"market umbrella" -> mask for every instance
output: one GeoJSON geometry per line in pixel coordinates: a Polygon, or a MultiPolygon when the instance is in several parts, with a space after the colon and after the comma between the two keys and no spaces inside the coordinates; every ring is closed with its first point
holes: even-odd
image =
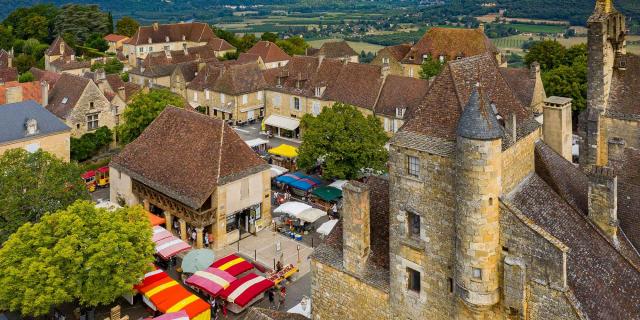
{"type": "Polygon", "coordinates": [[[312,223],[316,221],[322,217],[326,215],[326,212],[319,209],[313,208],[303,210],[298,216],[299,219],[307,222],[312,223]]]}
{"type": "Polygon", "coordinates": [[[153,318],[153,320],[189,320],[189,317],[186,311],[182,310],[181,311],[170,313],[165,314],[161,316],[153,318]]]}
{"type": "Polygon", "coordinates": [[[342,190],[335,187],[329,186],[322,186],[324,187],[315,188],[317,189],[313,190],[312,194],[321,199],[328,202],[334,201],[341,197],[342,197],[342,190]]]}
{"type": "Polygon", "coordinates": [[[186,254],[182,261],[181,267],[184,273],[193,273],[207,269],[215,260],[214,252],[209,249],[199,249],[193,250],[186,254]]]}
{"type": "Polygon", "coordinates": [[[337,224],[338,220],[336,219],[332,219],[322,224],[316,231],[321,234],[325,235],[325,236],[329,234],[335,226],[337,224]]]}

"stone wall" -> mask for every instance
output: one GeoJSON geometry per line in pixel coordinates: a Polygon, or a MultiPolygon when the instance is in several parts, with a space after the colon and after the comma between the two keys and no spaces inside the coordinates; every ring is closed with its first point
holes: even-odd
{"type": "Polygon", "coordinates": [[[507,194],[512,190],[527,176],[535,171],[535,161],[534,157],[535,143],[540,139],[541,131],[538,129],[529,134],[530,135],[520,140],[515,144],[503,152],[502,157],[502,194],[507,194]]]}
{"type": "Polygon", "coordinates": [[[4,144],[0,145],[0,156],[9,149],[38,147],[44,151],[48,152],[61,159],[66,162],[69,162],[70,158],[70,132],[67,131],[57,133],[44,136],[38,136],[31,139],[25,139],[16,141],[12,141],[8,144],[4,144]]]}
{"type": "Polygon", "coordinates": [[[390,282],[391,290],[390,301],[393,317],[401,319],[451,319],[453,315],[454,296],[452,290],[455,227],[454,170],[452,158],[400,147],[392,145],[389,159],[390,185],[390,282]],[[421,290],[419,294],[409,291],[407,287],[407,266],[421,273],[421,290]],[[415,213],[420,216],[421,231],[418,239],[408,236],[407,212],[415,213]],[[418,179],[407,174],[407,155],[418,157],[420,162],[420,173],[418,179]]]}
{"type": "Polygon", "coordinates": [[[65,121],[67,125],[71,127],[72,131],[72,137],[79,137],[88,132],[87,116],[93,114],[98,114],[98,127],[106,126],[113,130],[116,124],[116,118],[111,107],[111,103],[106,98],[102,92],[93,81],[89,81],[80,98],[65,121]],[[91,103],[93,103],[93,107],[91,107],[91,103]]]}
{"type": "Polygon", "coordinates": [[[126,205],[131,206],[135,205],[140,204],[140,199],[133,194],[132,187],[132,179],[127,174],[123,173],[112,167],[110,167],[109,175],[110,181],[110,201],[114,203],[118,203],[119,198],[123,199],[126,205]]]}
{"type": "Polygon", "coordinates": [[[603,130],[603,138],[598,148],[600,155],[600,159],[603,159],[601,165],[605,165],[604,159],[608,159],[608,151],[607,142],[613,138],[622,138],[625,142],[625,147],[629,148],[630,147],[640,149],[640,121],[627,120],[623,120],[606,117],[601,117],[600,119],[603,130]]]}
{"type": "Polygon", "coordinates": [[[388,51],[383,49],[383,50],[379,51],[375,58],[371,63],[373,65],[383,66],[385,65],[383,61],[384,58],[388,59],[389,72],[393,75],[403,76],[403,68],[402,64],[393,57],[388,51]]]}
{"type": "Polygon", "coordinates": [[[311,260],[312,281],[311,296],[313,303],[312,307],[313,319],[318,320],[375,320],[396,319],[389,316],[389,294],[366,284],[360,280],[349,275],[330,266],[321,263],[315,260],[311,260]]]}

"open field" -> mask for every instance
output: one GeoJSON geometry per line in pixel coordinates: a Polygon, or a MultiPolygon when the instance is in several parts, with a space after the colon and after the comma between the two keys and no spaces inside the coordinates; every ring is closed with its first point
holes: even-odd
{"type": "Polygon", "coordinates": [[[566,30],[566,26],[550,25],[525,24],[510,24],[510,26],[522,32],[529,33],[562,33],[566,30]]]}
{"type": "MultiPolygon", "coordinates": [[[[360,53],[361,51],[377,53],[377,52],[384,47],[382,46],[368,43],[364,42],[358,42],[346,41],[356,52],[360,53]]],[[[315,48],[320,48],[324,42],[328,42],[341,41],[341,39],[325,39],[321,40],[308,41],[310,45],[315,48]]]]}
{"type": "MultiPolygon", "coordinates": [[[[492,41],[497,47],[506,51],[515,52],[522,52],[521,48],[523,43],[529,40],[529,37],[521,35],[512,36],[503,38],[492,39],[492,41]]],[[[557,38],[556,40],[563,45],[567,47],[587,42],[587,37],[572,37],[567,39],[563,38],[557,38]]],[[[629,53],[640,54],[640,44],[627,44],[627,50],[629,53]]],[[[632,35],[627,37],[627,42],[640,43],[640,36],[636,35],[632,35]]],[[[533,36],[534,40],[549,39],[549,38],[534,37],[533,36]]]]}
{"type": "MultiPolygon", "coordinates": [[[[533,23],[534,24],[541,23],[545,24],[562,25],[569,25],[569,21],[559,20],[548,20],[538,19],[520,18],[500,17],[500,19],[509,22],[533,23]]],[[[480,21],[486,23],[490,23],[495,21],[495,20],[498,15],[494,13],[495,14],[488,14],[481,16],[475,17],[480,21]]]]}

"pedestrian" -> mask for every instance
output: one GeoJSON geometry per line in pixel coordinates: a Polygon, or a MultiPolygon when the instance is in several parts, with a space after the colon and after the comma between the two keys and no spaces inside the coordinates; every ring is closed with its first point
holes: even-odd
{"type": "Polygon", "coordinates": [[[227,305],[226,307],[227,302],[225,301],[223,301],[222,306],[222,311],[225,318],[227,317],[227,305]]]}
{"type": "Polygon", "coordinates": [[[191,235],[192,242],[194,242],[195,243],[197,236],[195,229],[193,229],[191,235]]]}
{"type": "Polygon", "coordinates": [[[205,233],[204,236],[204,244],[206,248],[209,248],[209,237],[208,233],[205,233]]]}
{"type": "Polygon", "coordinates": [[[268,297],[270,304],[270,308],[273,309],[274,309],[275,305],[275,293],[273,287],[268,290],[268,297]]]}
{"type": "Polygon", "coordinates": [[[212,307],[211,319],[217,319],[218,307],[218,303],[216,298],[211,298],[210,301],[211,309],[212,307]]]}
{"type": "Polygon", "coordinates": [[[282,285],[280,289],[279,302],[278,309],[279,311],[282,306],[283,308],[285,303],[286,297],[286,289],[284,285],[282,285]]]}
{"type": "Polygon", "coordinates": [[[337,216],[337,212],[338,210],[337,205],[335,202],[332,207],[332,209],[333,217],[336,218],[337,216]]]}
{"type": "Polygon", "coordinates": [[[283,268],[283,266],[281,262],[282,261],[277,261],[276,268],[276,272],[280,272],[283,268]]]}

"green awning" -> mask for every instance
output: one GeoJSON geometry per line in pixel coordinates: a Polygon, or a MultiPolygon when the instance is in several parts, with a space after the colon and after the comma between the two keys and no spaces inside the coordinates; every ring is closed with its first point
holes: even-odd
{"type": "Polygon", "coordinates": [[[342,197],[342,191],[339,189],[334,187],[328,186],[322,186],[324,187],[320,187],[313,190],[312,194],[321,199],[328,202],[334,201],[339,198],[342,197]]]}

